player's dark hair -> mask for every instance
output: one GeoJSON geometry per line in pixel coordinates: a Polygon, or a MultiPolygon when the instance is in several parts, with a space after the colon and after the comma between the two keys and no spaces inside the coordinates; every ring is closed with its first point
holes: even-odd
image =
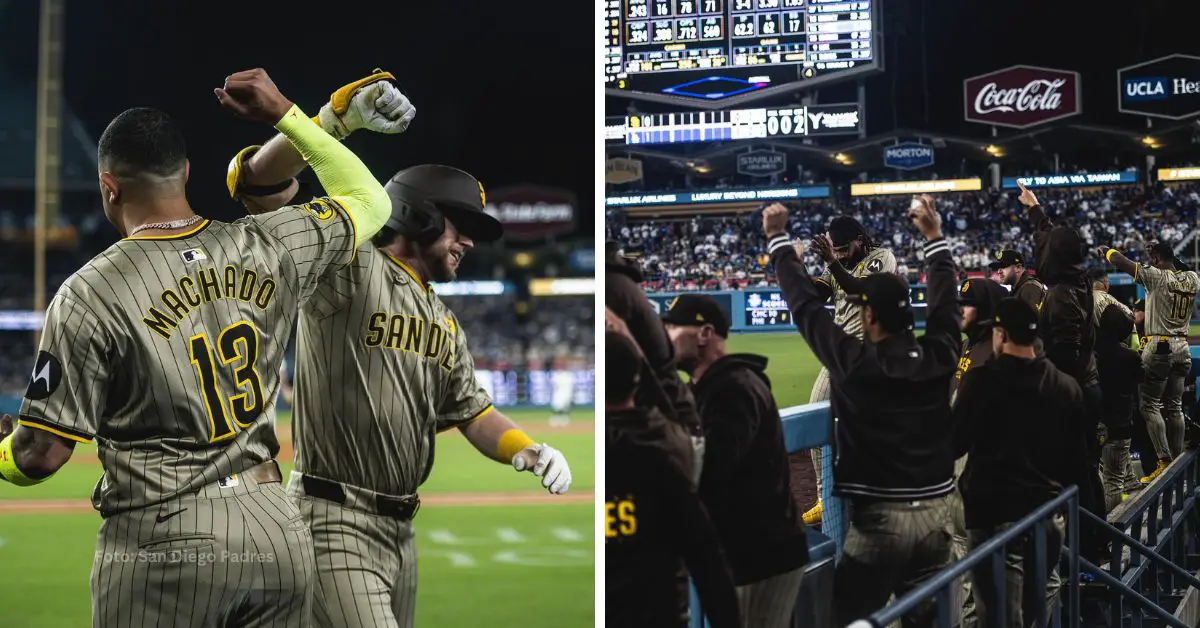
{"type": "Polygon", "coordinates": [[[123,112],[113,119],[102,134],[98,143],[98,160],[102,167],[118,178],[135,178],[149,176],[166,178],[177,175],[184,166],[186,159],[186,145],[182,133],[166,113],[152,108],[133,108],[123,112]]]}
{"type": "Polygon", "coordinates": [[[1090,282],[1095,283],[1107,282],[1108,272],[1103,266],[1097,266],[1092,268],[1088,272],[1088,278],[1090,282]]]}
{"type": "Polygon", "coordinates": [[[392,244],[400,234],[399,232],[389,227],[384,226],[371,239],[373,245],[377,248],[381,248],[392,244]]]}
{"type": "Polygon", "coordinates": [[[856,218],[846,215],[836,217],[831,220],[827,229],[835,245],[839,246],[846,244],[858,238],[862,238],[864,250],[869,251],[877,246],[863,226],[856,218]]]}

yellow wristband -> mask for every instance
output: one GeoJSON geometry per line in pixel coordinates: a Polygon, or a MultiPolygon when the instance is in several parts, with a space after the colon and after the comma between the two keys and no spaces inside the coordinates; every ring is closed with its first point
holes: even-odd
{"type": "Polygon", "coordinates": [[[10,435],[0,441],[0,477],[17,486],[29,486],[37,484],[47,479],[33,479],[26,476],[17,466],[12,448],[13,435],[10,435]]]}
{"type": "Polygon", "coordinates": [[[1114,254],[1118,252],[1116,249],[1109,249],[1106,254],[1105,257],[1106,261],[1110,262],[1111,264],[1111,259],[1114,254]]]}
{"type": "Polygon", "coordinates": [[[530,437],[521,430],[516,428],[512,428],[504,432],[501,436],[498,443],[497,452],[499,457],[504,460],[511,460],[516,454],[535,443],[530,437]]]}

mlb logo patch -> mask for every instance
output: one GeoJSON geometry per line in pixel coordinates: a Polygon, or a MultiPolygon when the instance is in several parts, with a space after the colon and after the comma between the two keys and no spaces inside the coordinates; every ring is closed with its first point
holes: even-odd
{"type": "Polygon", "coordinates": [[[208,259],[203,250],[196,248],[198,249],[191,249],[180,252],[185,263],[193,263],[206,260],[208,259]]]}
{"type": "Polygon", "coordinates": [[[226,477],[220,479],[218,483],[220,488],[230,488],[235,487],[239,485],[239,481],[236,473],[226,477]]]}

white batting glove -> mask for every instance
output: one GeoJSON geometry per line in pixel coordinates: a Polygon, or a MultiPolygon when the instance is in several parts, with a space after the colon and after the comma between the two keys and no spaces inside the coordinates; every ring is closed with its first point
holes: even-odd
{"type": "Polygon", "coordinates": [[[571,483],[572,477],[567,461],[561,452],[546,444],[535,444],[528,447],[514,456],[512,462],[514,468],[518,471],[530,470],[536,477],[542,477],[542,485],[548,489],[551,494],[562,494],[566,493],[571,483]],[[527,469],[527,459],[531,459],[536,455],[536,461],[531,469],[527,469]],[[527,451],[533,454],[526,456],[527,451]]]}
{"type": "Polygon", "coordinates": [[[341,140],[356,130],[365,129],[384,134],[399,134],[406,130],[416,114],[416,110],[407,97],[393,84],[387,81],[379,81],[362,87],[354,93],[344,111],[337,113],[332,102],[326,103],[320,110],[318,116],[321,127],[334,138],[341,140]]]}

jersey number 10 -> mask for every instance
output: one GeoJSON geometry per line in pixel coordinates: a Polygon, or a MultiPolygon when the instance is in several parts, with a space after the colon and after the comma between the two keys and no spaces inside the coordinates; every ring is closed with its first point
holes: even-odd
{"type": "Polygon", "coordinates": [[[226,396],[219,391],[215,363],[207,335],[203,333],[192,336],[189,340],[191,361],[197,372],[210,423],[210,442],[217,442],[232,437],[235,433],[234,423],[241,428],[248,428],[262,412],[264,405],[261,379],[255,367],[259,349],[258,331],[249,322],[243,321],[227,327],[221,331],[217,338],[216,347],[222,366],[236,363],[233,368],[234,381],[239,392],[226,396]]]}

